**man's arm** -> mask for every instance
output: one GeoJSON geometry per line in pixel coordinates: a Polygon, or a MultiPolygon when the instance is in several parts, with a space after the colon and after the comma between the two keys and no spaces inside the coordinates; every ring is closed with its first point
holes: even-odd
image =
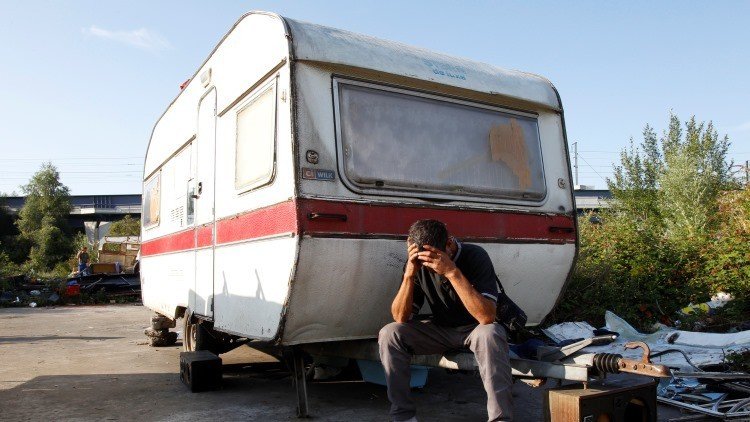
{"type": "Polygon", "coordinates": [[[431,268],[438,274],[445,276],[450,282],[467,310],[480,324],[490,324],[494,322],[496,314],[496,304],[489,299],[481,295],[471,284],[462,272],[457,268],[455,264],[446,253],[429,245],[424,245],[425,251],[419,253],[418,258],[424,266],[431,268]]]}
{"type": "Polygon", "coordinates": [[[391,310],[394,321],[402,323],[409,321],[413,311],[414,297],[414,292],[415,284],[413,279],[416,275],[420,265],[417,258],[418,250],[418,246],[414,244],[409,244],[408,249],[408,259],[404,273],[401,286],[397,294],[392,303],[391,310]]]}

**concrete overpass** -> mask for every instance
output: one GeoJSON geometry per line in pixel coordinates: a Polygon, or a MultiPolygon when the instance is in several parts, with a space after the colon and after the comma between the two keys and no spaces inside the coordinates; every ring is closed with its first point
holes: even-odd
{"type": "Polygon", "coordinates": [[[574,193],[576,201],[576,206],[578,214],[582,214],[586,212],[598,210],[609,207],[608,200],[610,200],[612,196],[610,190],[604,190],[582,189],[580,190],[574,190],[574,193]]]}
{"type": "MultiPolygon", "coordinates": [[[[72,206],[68,221],[72,229],[77,232],[84,232],[88,235],[91,243],[107,234],[109,223],[122,219],[126,215],[130,215],[134,218],[140,219],[141,213],[141,194],[122,194],[120,195],[70,195],[70,202],[72,206]]],[[[16,216],[24,204],[26,198],[22,196],[10,196],[8,197],[0,197],[0,206],[5,207],[12,215],[16,216]]]]}

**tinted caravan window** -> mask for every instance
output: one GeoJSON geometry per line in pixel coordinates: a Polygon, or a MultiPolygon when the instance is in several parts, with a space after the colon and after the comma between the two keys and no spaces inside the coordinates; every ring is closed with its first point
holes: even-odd
{"type": "Polygon", "coordinates": [[[487,197],[539,202],[545,198],[546,191],[537,120],[534,115],[510,112],[487,106],[404,90],[356,82],[336,81],[337,126],[343,161],[344,176],[354,186],[368,192],[381,191],[399,191],[430,195],[487,197]]]}

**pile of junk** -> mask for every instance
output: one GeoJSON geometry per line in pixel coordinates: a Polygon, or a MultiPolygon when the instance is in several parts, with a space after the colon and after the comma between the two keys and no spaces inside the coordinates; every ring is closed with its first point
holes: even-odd
{"type": "Polygon", "coordinates": [[[22,274],[4,278],[0,282],[0,306],[26,307],[49,306],[67,303],[77,303],[83,301],[85,295],[89,302],[97,303],[104,302],[110,303],[119,300],[140,299],[141,287],[139,269],[139,258],[140,242],[138,236],[124,236],[122,237],[104,237],[98,248],[98,258],[96,263],[90,264],[85,272],[74,271],[66,278],[44,279],[22,274]]]}
{"type": "MultiPolygon", "coordinates": [[[[658,402],[681,409],[686,416],[678,420],[750,420],[750,375],[744,369],[748,366],[741,364],[746,360],[750,361],[750,325],[745,324],[722,333],[681,330],[661,324],[655,326],[655,332],[649,334],[640,332],[627,322],[608,310],[605,315],[605,326],[598,329],[585,322],[564,322],[541,330],[545,335],[558,344],[570,343],[597,336],[604,332],[612,335],[613,340],[605,345],[600,343],[586,347],[583,351],[594,353],[620,353],[624,358],[639,359],[644,351],[651,363],[669,368],[672,377],[661,377],[656,389],[658,402]],[[627,344],[640,344],[640,350],[626,348],[627,344]]],[[[689,306],[680,311],[682,315],[687,317],[701,313],[709,315],[732,299],[730,295],[718,294],[709,302],[689,306]]]]}
{"type": "Polygon", "coordinates": [[[123,296],[140,296],[141,291],[140,286],[139,264],[140,250],[140,238],[136,236],[105,236],[99,244],[98,249],[98,262],[90,264],[85,272],[74,272],[69,275],[66,285],[66,294],[70,296],[79,293],[101,293],[106,294],[108,298],[123,296]]]}

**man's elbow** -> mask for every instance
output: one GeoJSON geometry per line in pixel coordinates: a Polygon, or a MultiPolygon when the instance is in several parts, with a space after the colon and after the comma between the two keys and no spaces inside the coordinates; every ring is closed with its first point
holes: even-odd
{"type": "Polygon", "coordinates": [[[404,315],[400,313],[392,312],[392,316],[395,322],[400,323],[405,323],[409,321],[410,315],[404,315]]]}
{"type": "Polygon", "coordinates": [[[479,324],[482,325],[486,325],[494,323],[495,319],[494,315],[492,316],[483,316],[479,318],[478,319],[479,324]]]}
{"type": "Polygon", "coordinates": [[[484,325],[491,324],[495,322],[496,316],[496,305],[492,304],[492,306],[488,306],[481,314],[477,319],[480,325],[484,325]]]}

